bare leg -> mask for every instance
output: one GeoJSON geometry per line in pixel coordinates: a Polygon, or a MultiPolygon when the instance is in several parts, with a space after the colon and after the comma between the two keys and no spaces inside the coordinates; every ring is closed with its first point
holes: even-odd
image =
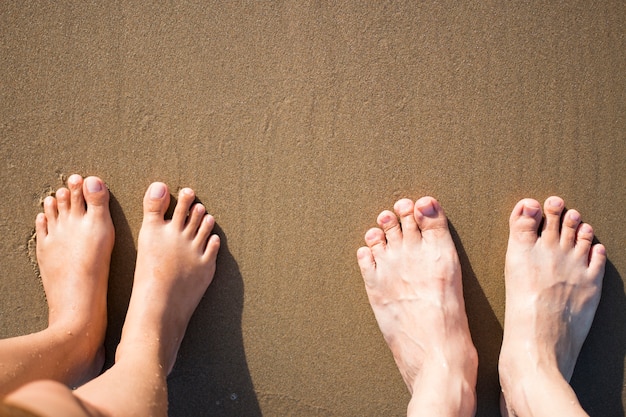
{"type": "Polygon", "coordinates": [[[0,340],[0,398],[20,386],[37,379],[50,379],[72,386],[76,386],[98,375],[102,368],[104,359],[103,344],[106,325],[106,297],[110,257],[114,241],[114,231],[108,207],[109,194],[101,179],[94,177],[84,179],[79,174],[68,177],[68,188],[60,188],[54,197],[49,196],[44,201],[44,213],[40,213],[36,220],[37,258],[49,308],[49,324],[47,329],[30,335],[0,340]]]}
{"type": "Polygon", "coordinates": [[[213,278],[219,243],[218,235],[210,235],[215,221],[200,204],[192,205],[195,197],[191,189],[182,189],[171,222],[163,219],[169,203],[169,194],[164,183],[154,183],[149,188],[144,199],[144,218],[139,237],[137,265],[129,309],[116,355],[116,363],[110,370],[72,393],[68,390],[45,381],[32,384],[7,397],[7,402],[37,412],[43,416],[65,415],[72,416],[102,415],[111,416],[167,416],[167,394],[166,377],[173,367],[179,347],[192,314],[213,278]],[[32,398],[41,398],[47,394],[50,401],[33,403],[32,398]]]}
{"type": "Polygon", "coordinates": [[[456,250],[449,231],[446,217],[438,202],[430,197],[424,197],[415,203],[407,199],[399,200],[394,206],[395,214],[384,210],[378,217],[377,222],[380,227],[371,229],[364,235],[367,246],[359,249],[357,255],[369,299],[380,328],[412,397],[408,407],[408,416],[474,416],[476,405],[475,391],[478,358],[469,331],[462,290],[461,270],[456,250]]]}
{"type": "Polygon", "coordinates": [[[569,384],[579,352],[591,326],[600,297],[606,259],[606,250],[600,243],[592,246],[593,234],[592,227],[581,222],[580,213],[569,209],[562,218],[564,203],[560,197],[549,197],[544,204],[545,224],[540,236],[537,231],[542,218],[541,207],[537,201],[529,199],[522,200],[515,206],[510,219],[510,234],[505,267],[506,291],[506,308],[504,334],[499,366],[503,396],[502,413],[506,416],[586,416],[569,384]]]}

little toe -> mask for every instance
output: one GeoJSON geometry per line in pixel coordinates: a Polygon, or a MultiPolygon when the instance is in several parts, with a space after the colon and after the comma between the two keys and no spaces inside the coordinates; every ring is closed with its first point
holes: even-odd
{"type": "MultiPolygon", "coordinates": [[[[214,262],[217,257],[217,253],[220,248],[220,237],[215,234],[209,236],[209,242],[208,240],[204,254],[205,261],[210,262],[214,262]]],[[[205,220],[206,223],[210,223],[209,220],[205,220]]]]}
{"type": "Polygon", "coordinates": [[[605,267],[607,258],[606,249],[603,244],[596,244],[592,246],[589,261],[589,271],[595,279],[601,279],[604,275],[605,267]]]}
{"type": "Polygon", "coordinates": [[[199,228],[206,213],[205,207],[202,204],[198,203],[192,206],[185,226],[185,231],[191,234],[191,236],[195,236],[200,232],[199,228]]]}
{"type": "Polygon", "coordinates": [[[378,224],[385,234],[387,242],[391,245],[399,244],[402,240],[402,231],[400,227],[397,216],[389,210],[384,210],[386,211],[381,212],[377,219],[378,224]]]}
{"type": "Polygon", "coordinates": [[[36,237],[39,238],[45,238],[47,235],[47,219],[45,214],[44,213],[40,213],[36,216],[35,229],[36,237]]]}
{"type": "Polygon", "coordinates": [[[510,239],[517,242],[526,243],[535,243],[538,238],[538,230],[542,215],[540,203],[533,199],[523,199],[517,203],[512,212],[509,220],[510,234],[510,239]]]}
{"type": "Polygon", "coordinates": [[[192,189],[188,188],[184,188],[180,190],[177,203],[172,217],[172,223],[175,224],[182,229],[185,225],[187,221],[187,218],[190,212],[190,208],[195,200],[195,193],[192,189]]]}
{"type": "Polygon", "coordinates": [[[143,203],[144,217],[144,221],[150,221],[163,222],[165,213],[169,205],[170,198],[167,186],[163,183],[159,182],[155,182],[150,185],[147,190],[144,197],[143,203]]]}
{"type": "Polygon", "coordinates": [[[401,199],[394,204],[394,211],[400,219],[400,222],[402,226],[402,236],[409,241],[418,241],[421,237],[421,235],[415,217],[415,205],[413,201],[409,199],[401,199]]]}
{"type": "Polygon", "coordinates": [[[48,196],[44,199],[43,204],[44,214],[48,223],[52,225],[55,224],[58,216],[58,212],[57,199],[52,196],[48,196]]]}
{"type": "Polygon", "coordinates": [[[426,238],[428,236],[438,237],[449,234],[448,224],[447,219],[439,202],[431,197],[427,196],[421,198],[415,202],[415,206],[414,213],[417,224],[421,232],[422,237],[426,238]]]}
{"type": "Polygon", "coordinates": [[[545,200],[544,206],[545,220],[541,236],[542,236],[542,240],[548,243],[554,243],[560,241],[561,218],[564,208],[564,200],[556,196],[552,196],[545,200]]]}
{"type": "Polygon", "coordinates": [[[77,174],[73,174],[68,178],[67,182],[70,193],[70,209],[73,214],[81,215],[85,213],[85,201],[83,197],[83,177],[77,174]]]}
{"type": "Polygon", "coordinates": [[[357,250],[357,261],[363,278],[368,285],[372,285],[375,278],[376,263],[372,252],[369,247],[362,247],[357,250]]]}
{"type": "Polygon", "coordinates": [[[580,214],[575,210],[568,210],[564,216],[561,230],[561,234],[560,238],[561,244],[564,248],[574,248],[576,241],[576,236],[578,228],[581,222],[581,218],[580,214]]]}
{"type": "Polygon", "coordinates": [[[83,185],[83,190],[82,190],[87,207],[87,212],[102,213],[109,214],[109,191],[100,178],[92,176],[85,178],[83,185]]]}
{"type": "Polygon", "coordinates": [[[594,236],[593,228],[587,223],[583,223],[579,225],[576,235],[575,251],[578,256],[583,256],[588,259],[594,236]]]}
{"type": "Polygon", "coordinates": [[[59,215],[64,215],[68,213],[70,209],[71,205],[70,200],[70,192],[67,188],[63,187],[58,189],[55,194],[57,208],[59,215]]]}

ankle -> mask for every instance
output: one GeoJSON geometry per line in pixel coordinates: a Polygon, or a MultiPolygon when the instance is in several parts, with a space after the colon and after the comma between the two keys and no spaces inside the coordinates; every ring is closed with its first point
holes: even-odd
{"type": "Polygon", "coordinates": [[[415,379],[412,386],[412,398],[408,407],[408,415],[467,416],[473,416],[476,408],[476,384],[478,360],[474,349],[466,353],[462,361],[451,362],[446,360],[433,360],[421,368],[419,375],[415,379]]]}

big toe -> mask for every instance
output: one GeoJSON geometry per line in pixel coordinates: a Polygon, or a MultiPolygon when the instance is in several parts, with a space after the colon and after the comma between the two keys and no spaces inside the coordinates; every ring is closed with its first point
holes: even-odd
{"type": "Polygon", "coordinates": [[[103,212],[108,212],[109,206],[109,193],[107,188],[104,183],[100,178],[91,176],[86,178],[83,182],[82,190],[85,202],[86,202],[88,211],[103,212]]]}
{"type": "Polygon", "coordinates": [[[415,208],[414,213],[417,224],[421,232],[423,238],[447,236],[449,232],[447,219],[439,202],[435,199],[427,196],[421,198],[415,202],[415,208]]]}
{"type": "Polygon", "coordinates": [[[164,221],[165,212],[166,212],[169,206],[169,200],[170,198],[167,185],[160,182],[155,182],[150,185],[145,194],[143,203],[144,215],[144,221],[164,221]]]}
{"type": "Polygon", "coordinates": [[[538,238],[538,229],[542,218],[541,205],[535,199],[523,199],[517,203],[512,212],[509,220],[510,232],[510,239],[516,241],[527,243],[534,243],[538,238]]]}

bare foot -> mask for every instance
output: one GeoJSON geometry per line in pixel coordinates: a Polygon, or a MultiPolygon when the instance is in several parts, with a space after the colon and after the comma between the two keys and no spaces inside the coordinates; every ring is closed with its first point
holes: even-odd
{"type": "Polygon", "coordinates": [[[170,198],[166,184],[154,182],[148,189],[144,198],[144,218],[138,241],[138,255],[132,294],[120,344],[116,356],[119,360],[127,353],[134,351],[151,358],[151,354],[166,373],[170,372],[174,364],[179,347],[192,314],[213,278],[219,246],[219,237],[211,232],[214,225],[214,218],[206,213],[204,206],[200,204],[193,204],[195,197],[194,191],[188,188],[181,189],[172,220],[165,220],[164,215],[168,207],[170,198]]]}
{"type": "Polygon", "coordinates": [[[542,218],[541,206],[537,201],[529,199],[522,200],[514,208],[510,218],[510,235],[505,266],[506,294],[506,308],[504,334],[499,366],[504,401],[502,407],[503,415],[550,415],[539,408],[542,404],[557,405],[561,394],[566,395],[563,405],[571,407],[568,412],[554,408],[551,415],[584,415],[573,392],[567,383],[571,378],[578,355],[591,326],[600,297],[606,259],[606,249],[600,244],[592,245],[593,229],[581,221],[580,213],[569,209],[563,216],[564,202],[560,197],[549,197],[544,204],[545,222],[540,237],[538,229],[542,218]],[[539,401],[539,395],[545,395],[545,401],[539,401]]]}
{"type": "Polygon", "coordinates": [[[475,389],[478,359],[469,331],[462,290],[461,270],[456,250],[449,231],[446,217],[438,202],[430,197],[423,197],[415,203],[407,199],[399,200],[394,206],[395,214],[384,210],[378,217],[377,222],[380,228],[371,228],[365,235],[366,246],[359,249],[357,255],[369,299],[380,328],[412,397],[408,410],[409,416],[418,414],[444,416],[474,415],[475,409],[475,389]]]}
{"type": "Polygon", "coordinates": [[[72,354],[63,365],[68,371],[70,384],[76,385],[94,377],[101,371],[104,359],[103,344],[107,321],[106,312],[107,287],[110,259],[114,241],[114,229],[109,210],[109,193],[101,179],[94,177],[83,178],[76,174],[68,177],[68,188],[60,188],[54,196],[45,197],[44,212],[38,215],[36,221],[36,248],[38,263],[49,307],[49,329],[72,344],[72,354]]]}

